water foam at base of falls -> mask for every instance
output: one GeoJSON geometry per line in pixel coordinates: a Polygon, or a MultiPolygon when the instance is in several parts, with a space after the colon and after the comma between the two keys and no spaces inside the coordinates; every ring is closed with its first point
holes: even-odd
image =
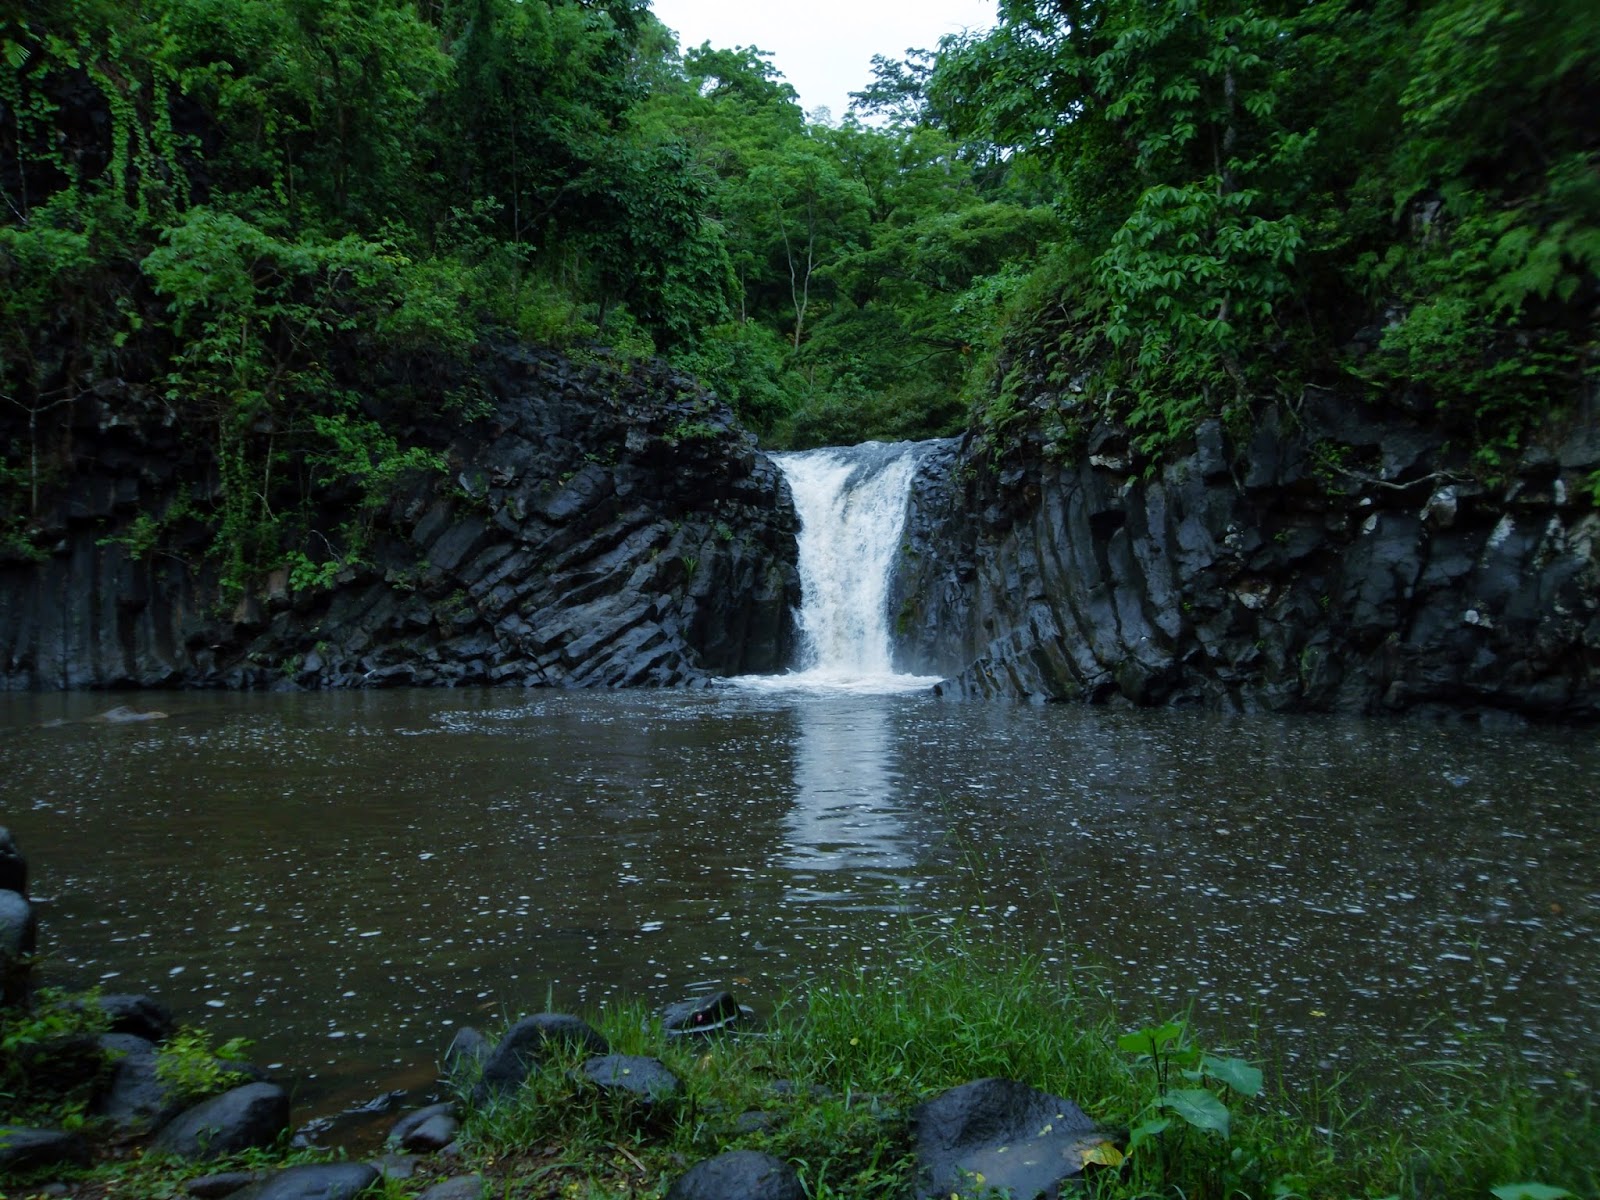
{"type": "Polygon", "coordinates": [[[802,642],[799,669],[778,676],[741,676],[731,682],[750,690],[861,694],[890,694],[926,690],[940,678],[897,673],[893,667],[887,600],[891,570],[900,547],[910,487],[919,458],[929,443],[872,443],[772,455],[789,483],[801,524],[798,543],[802,604],[798,617],[802,642]]]}

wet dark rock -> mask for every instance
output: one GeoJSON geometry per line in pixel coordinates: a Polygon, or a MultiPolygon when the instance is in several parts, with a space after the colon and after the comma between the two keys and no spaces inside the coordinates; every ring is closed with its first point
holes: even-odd
{"type": "Polygon", "coordinates": [[[152,1151],[192,1159],[203,1159],[220,1157],[247,1149],[270,1146],[289,1130],[289,1096],[283,1089],[273,1084],[257,1082],[240,1086],[191,1108],[161,1128],[151,1143],[152,1151]]]}
{"type": "Polygon", "coordinates": [[[329,1163],[292,1166],[269,1175],[234,1195],[240,1200],[349,1200],[380,1182],[381,1176],[377,1169],[366,1163],[329,1163]]]}
{"type": "Polygon", "coordinates": [[[403,1117],[391,1128],[387,1141],[411,1151],[430,1152],[438,1150],[452,1142],[460,1128],[454,1103],[447,1102],[422,1108],[403,1117]]]}
{"type": "Polygon", "coordinates": [[[919,1106],[913,1113],[918,1196],[942,1198],[957,1194],[1004,1195],[1020,1200],[1058,1197],[1063,1184],[1082,1175],[1082,1153],[1105,1139],[1074,1103],[1014,1081],[990,1078],[958,1086],[919,1106]]]}
{"type": "Polygon", "coordinates": [[[743,1009],[730,992],[722,991],[707,996],[688,999],[670,1004],[663,1009],[661,1016],[663,1030],[672,1035],[697,1034],[707,1033],[726,1028],[744,1018],[748,1010],[743,1009]]]}
{"type": "Polygon", "coordinates": [[[148,995],[113,994],[99,997],[95,1002],[108,1019],[110,1032],[134,1035],[155,1043],[165,1042],[176,1029],[176,1022],[170,1011],[148,995]]]}
{"type": "Polygon", "coordinates": [[[11,961],[33,953],[37,945],[37,920],[31,903],[20,892],[9,890],[0,890],[0,959],[11,961]]]}
{"type": "Polygon", "coordinates": [[[580,1077],[603,1092],[614,1097],[628,1097],[646,1107],[675,1099],[683,1092],[680,1080],[658,1060],[650,1057],[613,1054],[589,1059],[580,1068],[580,1077]]]}
{"type": "Polygon", "coordinates": [[[37,943],[37,924],[33,906],[20,892],[0,889],[0,1004],[9,1005],[21,1003],[28,994],[31,971],[31,958],[37,943]]]}
{"type": "Polygon", "coordinates": [[[1600,516],[1585,499],[1584,482],[1600,465],[1600,436],[1527,458],[1522,473],[1493,493],[1472,477],[1469,464],[1425,425],[1353,398],[1311,391],[1294,417],[1272,410],[1239,442],[1211,422],[1197,430],[1194,450],[1152,475],[1120,474],[1095,461],[1124,453],[1111,430],[1096,430],[1099,448],[1051,449],[1024,429],[999,457],[983,437],[925,455],[914,480],[903,554],[890,587],[897,668],[946,677],[939,694],[1151,706],[1200,706],[1227,712],[1291,711],[1451,713],[1481,719],[1600,720],[1600,620],[1600,516]]]}
{"type": "MultiPolygon", "coordinates": [[[[472,382],[489,398],[490,413],[462,429],[420,417],[401,440],[439,451],[453,465],[449,476],[411,478],[374,518],[366,568],[343,571],[328,589],[294,590],[281,572],[221,616],[219,570],[203,556],[203,530],[187,552],[132,558],[115,537],[141,514],[163,511],[195,482],[173,472],[172,430],[135,416],[116,431],[117,454],[99,453],[106,438],[89,409],[62,409],[78,469],[44,500],[41,525],[59,529],[59,545],[43,563],[0,563],[0,690],[109,687],[337,688],[479,684],[588,687],[697,685],[721,675],[779,670],[789,661],[797,587],[794,510],[781,474],[720,402],[662,364],[577,366],[557,354],[505,343],[484,349],[472,382]],[[72,498],[99,497],[88,509],[72,498]]],[[[308,516],[318,528],[335,529],[353,515],[353,495],[308,516]]],[[[120,719],[152,719],[128,709],[120,719]]]]}
{"type": "Polygon", "coordinates": [[[760,1110],[751,1110],[740,1114],[734,1119],[734,1132],[740,1135],[771,1132],[783,1124],[779,1114],[760,1110]]]}
{"type": "Polygon", "coordinates": [[[605,1055],[611,1050],[605,1038],[579,1018],[564,1014],[544,1013],[523,1018],[510,1028],[484,1062],[480,1091],[484,1094],[515,1090],[542,1061],[547,1049],[553,1045],[560,1048],[581,1050],[592,1055],[605,1055]]]}
{"type": "Polygon", "coordinates": [[[87,1142],[80,1135],[59,1130],[40,1129],[0,1124],[0,1175],[56,1165],[87,1165],[90,1156],[87,1142]]]}
{"type": "Polygon", "coordinates": [[[472,1026],[462,1026],[456,1032],[444,1054],[444,1066],[447,1073],[452,1073],[470,1063],[482,1063],[489,1057],[495,1045],[482,1033],[472,1026]]]}
{"type": "Polygon", "coordinates": [[[738,1150],[725,1153],[697,1164],[675,1181],[667,1193],[667,1200],[803,1200],[804,1190],[794,1169],[782,1160],[765,1153],[749,1150],[738,1150]]]}
{"type": "Polygon", "coordinates": [[[217,1200],[235,1194],[245,1187],[258,1181],[263,1175],[259,1172],[236,1171],[219,1173],[202,1176],[189,1180],[184,1186],[187,1193],[201,1200],[217,1200]]]}
{"type": "Polygon", "coordinates": [[[0,891],[11,891],[27,897],[28,868],[26,859],[18,847],[13,836],[8,828],[0,825],[0,891]]]}
{"type": "Polygon", "coordinates": [[[417,1200],[482,1200],[485,1188],[485,1183],[482,1177],[477,1175],[465,1175],[451,1178],[429,1187],[418,1194],[417,1200]]]}
{"type": "Polygon", "coordinates": [[[144,1132],[163,1126],[184,1110],[183,1099],[158,1074],[156,1045],[147,1039],[126,1033],[103,1034],[97,1041],[111,1061],[112,1071],[108,1087],[95,1098],[90,1111],[108,1122],[117,1132],[125,1134],[144,1132]]]}
{"type": "Polygon", "coordinates": [[[420,1160],[416,1154],[395,1154],[391,1153],[372,1160],[371,1164],[385,1180],[406,1180],[414,1177],[418,1169],[420,1160]]]}

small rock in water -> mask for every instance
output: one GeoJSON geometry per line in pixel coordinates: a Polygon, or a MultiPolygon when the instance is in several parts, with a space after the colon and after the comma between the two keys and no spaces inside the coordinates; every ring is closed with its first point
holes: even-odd
{"type": "Polygon", "coordinates": [[[739,1005],[731,993],[723,991],[704,997],[698,997],[670,1004],[662,1012],[662,1028],[671,1035],[678,1036],[707,1033],[726,1028],[744,1018],[749,1011],[739,1005]]]}

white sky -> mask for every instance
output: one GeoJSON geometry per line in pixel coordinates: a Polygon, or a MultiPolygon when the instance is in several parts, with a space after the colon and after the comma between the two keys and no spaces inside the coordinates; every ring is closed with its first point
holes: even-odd
{"type": "Polygon", "coordinates": [[[798,91],[802,109],[808,113],[819,106],[827,106],[836,122],[845,115],[849,92],[863,89],[869,81],[874,53],[901,60],[908,48],[935,49],[941,36],[967,28],[984,31],[995,25],[997,0],[719,0],[651,0],[656,17],[678,34],[680,46],[688,49],[708,40],[717,48],[752,45],[773,53],[772,63],[798,91]]]}

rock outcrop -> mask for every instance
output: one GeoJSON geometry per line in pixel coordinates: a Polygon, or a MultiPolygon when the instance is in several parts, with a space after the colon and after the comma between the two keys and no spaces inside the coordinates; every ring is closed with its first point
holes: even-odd
{"type": "MultiPolygon", "coordinates": [[[[1225,711],[1435,712],[1519,719],[1600,719],[1600,517],[1592,493],[1600,461],[1600,431],[1581,424],[1557,447],[1528,451],[1503,483],[1484,484],[1439,433],[1345,397],[1310,392],[1297,410],[1272,409],[1255,427],[1232,438],[1216,421],[1200,426],[1191,451],[1152,474],[1119,431],[1101,427],[1089,437],[1086,454],[1068,454],[1036,432],[1015,439],[1002,457],[978,437],[924,457],[893,598],[899,667],[948,677],[944,695],[1207,707],[1225,711]]],[[[1041,394],[1036,408],[1060,402],[1041,394]]]]}
{"type": "Polygon", "coordinates": [[[556,354],[507,344],[486,351],[475,372],[493,410],[452,433],[416,428],[416,442],[436,445],[449,471],[414,478],[376,515],[363,559],[307,587],[280,571],[241,597],[225,599],[216,566],[205,558],[210,534],[193,518],[171,517],[152,551],[135,555],[128,548],[137,519],[182,512],[180,497],[218,486],[174,465],[183,444],[152,400],[135,413],[116,396],[87,395],[72,410],[73,476],[41,523],[54,546],[44,562],[0,561],[0,690],[136,687],[314,688],[479,684],[594,686],[691,684],[722,674],[777,671],[788,661],[797,591],[794,511],[781,475],[716,399],[661,364],[580,366],[556,354]]]}

